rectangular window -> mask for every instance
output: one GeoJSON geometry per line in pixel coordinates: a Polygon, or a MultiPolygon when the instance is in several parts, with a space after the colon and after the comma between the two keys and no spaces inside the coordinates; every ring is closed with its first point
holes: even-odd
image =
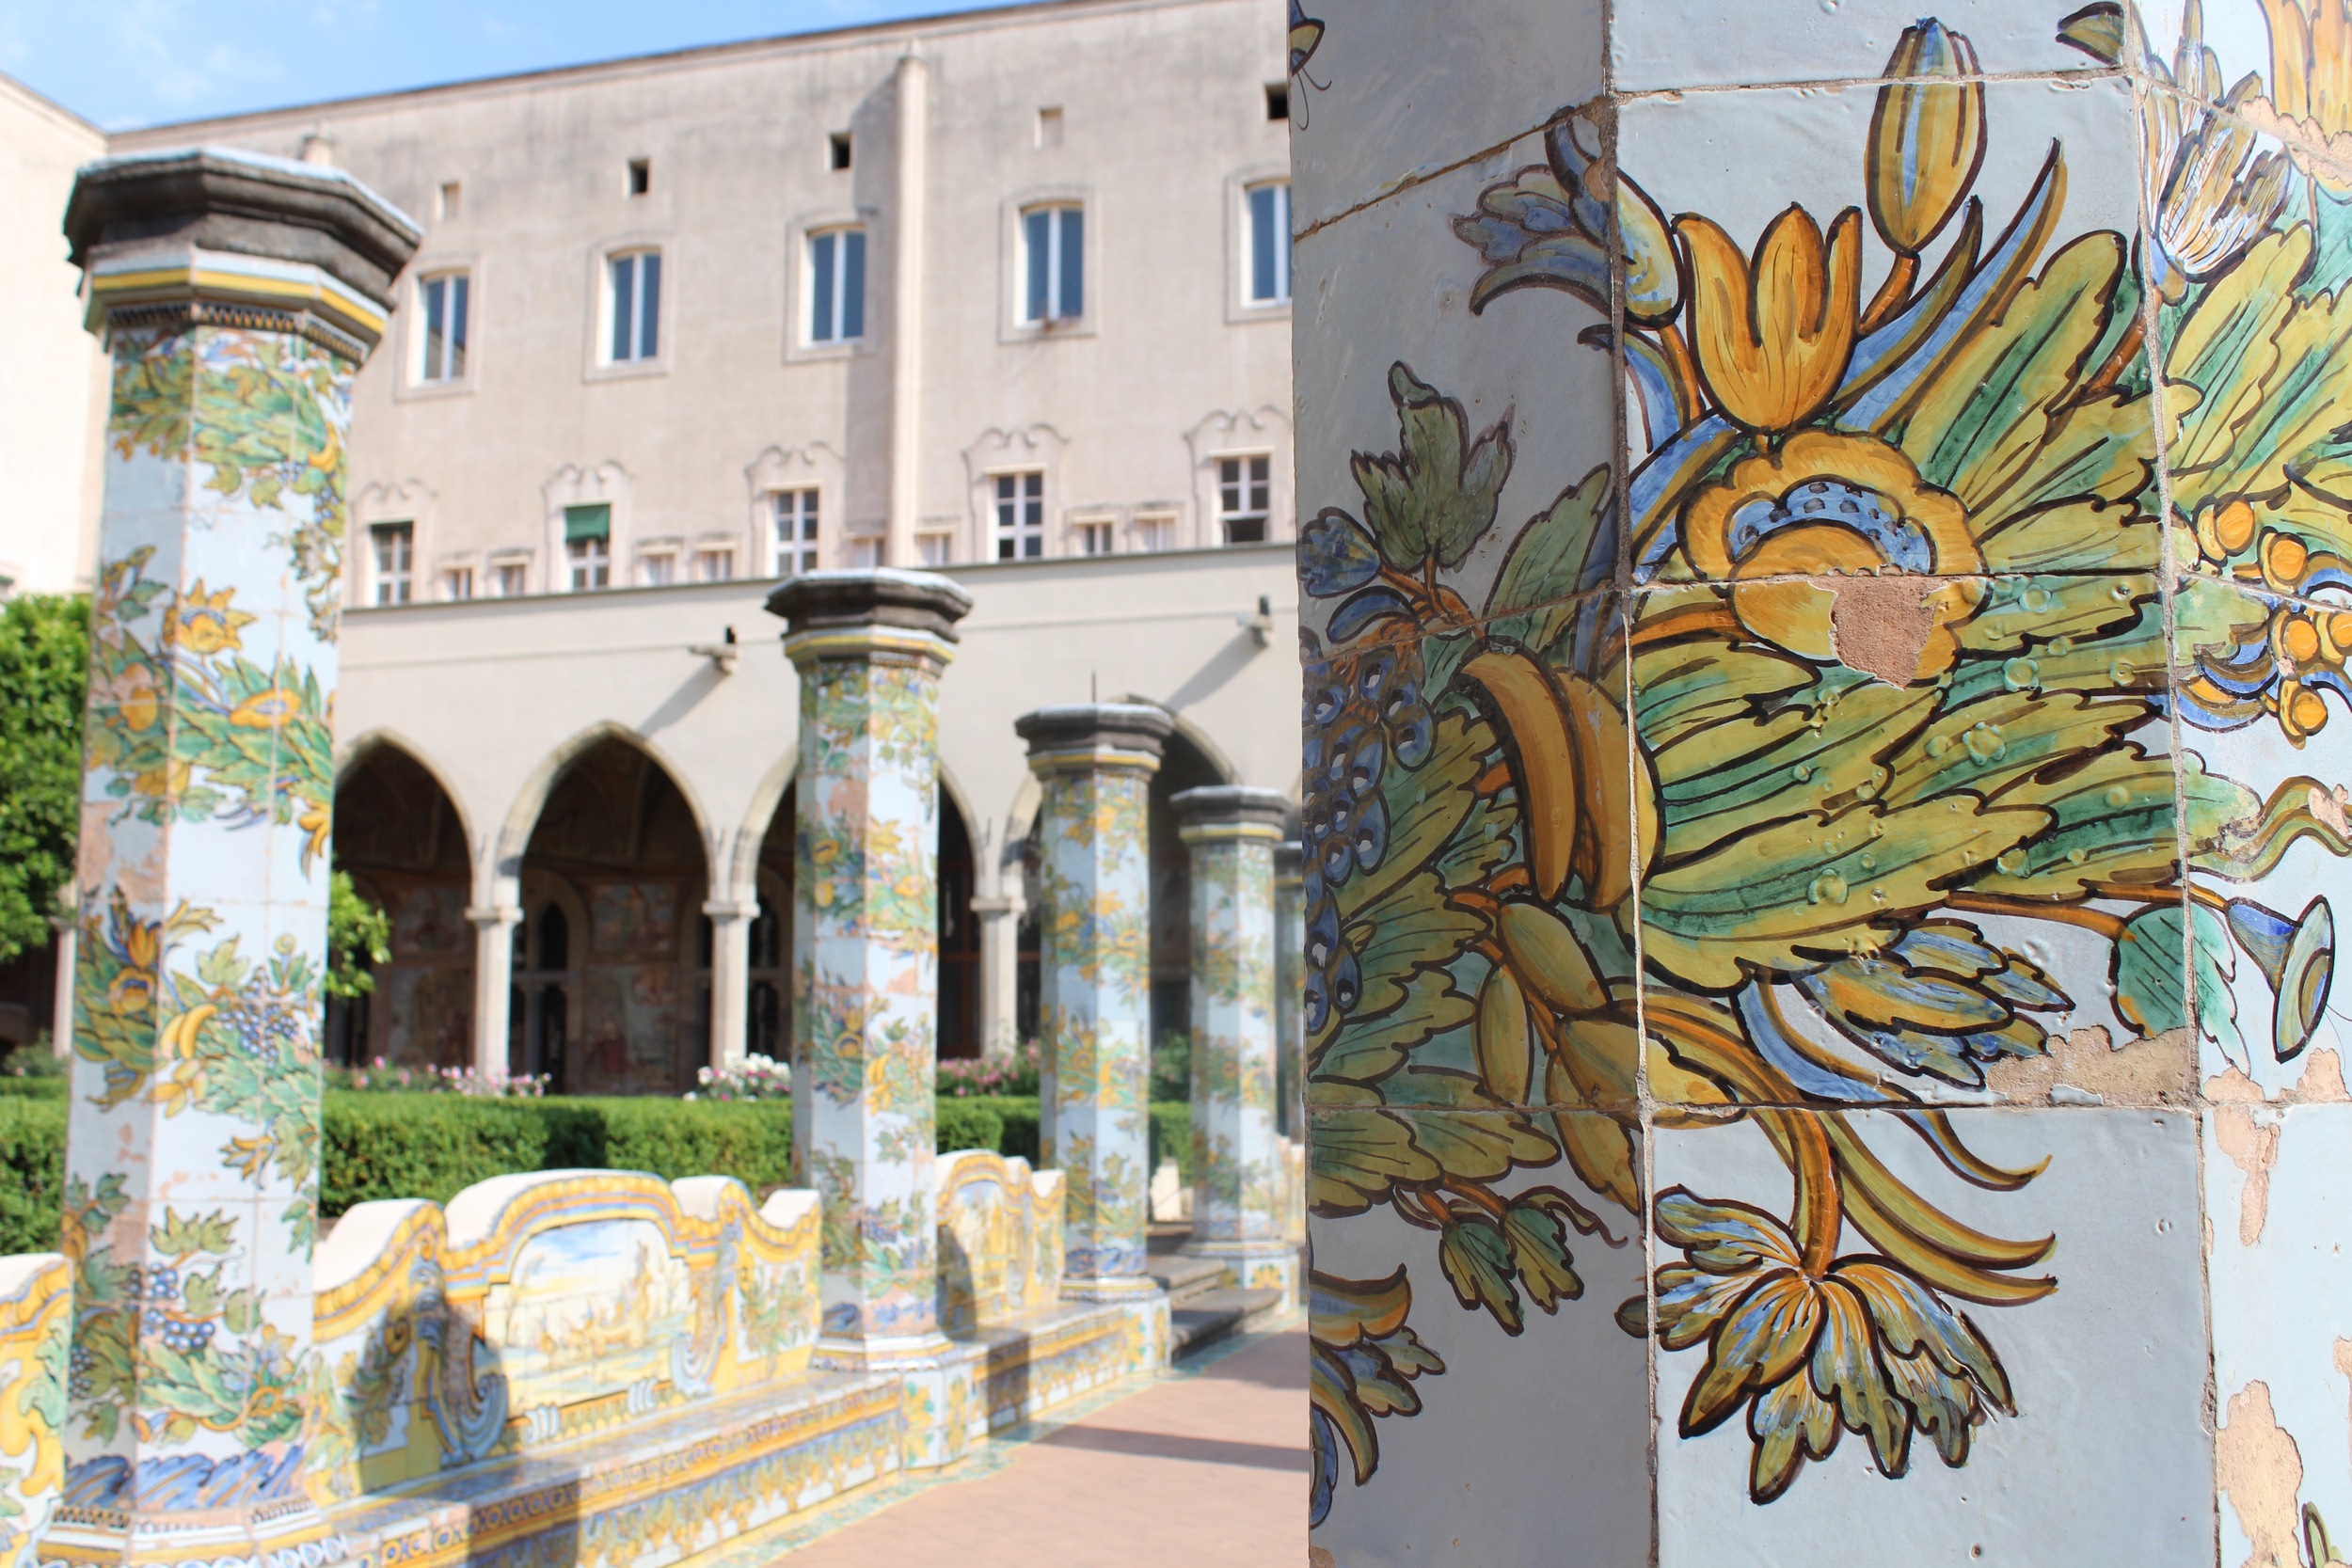
{"type": "Polygon", "coordinates": [[[1248,300],[1253,306],[1287,303],[1291,298],[1290,210],[1288,183],[1275,182],[1251,187],[1247,192],[1249,234],[1248,271],[1248,300]]]}
{"type": "Polygon", "coordinates": [[[470,566],[447,569],[442,575],[443,599],[453,601],[470,600],[474,595],[474,571],[470,566]]]}
{"type": "Polygon", "coordinates": [[[953,563],[953,534],[946,532],[928,532],[916,535],[919,562],[926,567],[940,567],[953,563]]]}
{"type": "Polygon", "coordinates": [[[809,341],[816,343],[862,340],[866,271],[866,235],[862,229],[843,229],[809,236],[810,308],[809,341]]]}
{"type": "Polygon", "coordinates": [[[640,557],[640,579],[645,586],[666,586],[675,581],[675,553],[667,549],[640,557]]]}
{"type": "Polygon", "coordinates": [[[611,586],[611,507],[607,503],[565,507],[564,529],[570,589],[575,592],[600,590],[611,586]]]}
{"type": "Polygon", "coordinates": [[[654,359],[658,355],[660,305],[661,258],[660,251],[643,251],[615,256],[609,260],[610,359],[615,363],[654,359]]]}
{"type": "Polygon", "coordinates": [[[1219,458],[1219,513],[1224,544],[1231,545],[1264,543],[1271,499],[1270,457],[1259,456],[1219,458]]]}
{"type": "Polygon", "coordinates": [[[646,159],[634,159],[628,162],[628,190],[630,197],[648,195],[650,188],[650,162],[646,159]]]}
{"type": "Polygon", "coordinates": [[[370,530],[373,559],[373,603],[379,605],[405,604],[411,601],[413,525],[404,521],[373,525],[370,530]]]}
{"type": "Polygon", "coordinates": [[[830,167],[835,171],[846,171],[852,167],[852,134],[848,132],[831,133],[828,137],[829,160],[830,167]]]}
{"type": "Polygon", "coordinates": [[[719,582],[731,580],[734,576],[734,549],[730,546],[707,546],[696,549],[693,564],[695,580],[702,582],[719,582]]]}
{"type": "Polygon", "coordinates": [[[469,277],[461,272],[422,278],[418,284],[421,347],[417,376],[420,383],[443,383],[460,380],[466,372],[469,334],[469,277]]]}
{"type": "Polygon", "coordinates": [[[1036,323],[1077,319],[1084,310],[1083,210],[1075,205],[1033,208],[1023,214],[1025,262],[1024,322],[1036,323]]]}
{"type": "Polygon", "coordinates": [[[493,566],[493,581],[497,596],[503,598],[522,596],[528,593],[528,563],[523,562],[501,562],[493,566]]]}
{"type": "Polygon", "coordinates": [[[438,187],[438,216],[444,220],[454,220],[462,216],[462,184],[457,182],[444,182],[438,187]]]}
{"type": "Polygon", "coordinates": [[[854,538],[850,543],[851,567],[858,569],[878,568],[883,564],[884,543],[881,538],[854,538]]]}
{"type": "Polygon", "coordinates": [[[1166,551],[1174,548],[1177,518],[1168,515],[1143,515],[1136,518],[1135,526],[1138,549],[1147,552],[1166,551]]]}
{"type": "Polygon", "coordinates": [[[1086,520],[1075,525],[1074,533],[1080,553],[1090,556],[1114,553],[1114,524],[1108,520],[1086,520]]]}
{"type": "Polygon", "coordinates": [[[1021,472],[994,476],[996,556],[999,561],[1041,558],[1043,531],[1042,472],[1021,472]]]}
{"type": "Polygon", "coordinates": [[[774,491],[771,496],[773,550],[772,576],[790,577],[819,570],[819,491],[813,489],[774,491]]]}

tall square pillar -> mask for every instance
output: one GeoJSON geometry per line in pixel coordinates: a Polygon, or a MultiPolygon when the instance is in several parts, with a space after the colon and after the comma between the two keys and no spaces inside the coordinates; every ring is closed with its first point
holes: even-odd
{"type": "Polygon", "coordinates": [[[805,574],[777,588],[767,607],[788,623],[784,647],[801,675],[796,797],[792,1039],[795,1174],[822,1196],[822,1355],[858,1365],[937,1349],[934,1148],[937,1003],[937,689],[970,597],[946,578],[882,569],[805,574]]]}
{"type": "Polygon", "coordinates": [[[254,155],[205,149],[106,159],[80,170],[64,225],[113,365],[86,733],[63,1247],[75,1267],[63,1500],[40,1550],[44,1561],[133,1563],[303,1560],[326,1532],[305,1485],[321,1111],[322,975],[326,966],[336,645],[344,543],[344,448],[353,376],[385,328],[393,279],[419,242],[415,225],[348,176],[254,155]]]}
{"type": "Polygon", "coordinates": [[[1041,1144],[1043,1163],[1065,1173],[1065,1293],[1079,1299],[1105,1299],[1157,1291],[1147,1273],[1150,894],[1148,793],[1172,722],[1157,707],[1113,704],[1045,708],[1015,721],[1043,794],[1040,808],[1041,928],[1041,1144]]]}
{"type": "Polygon", "coordinates": [[[1244,1288],[1278,1288],[1287,1299],[1295,1291],[1298,1264],[1286,1222],[1287,1172],[1279,1127],[1281,1041],[1279,1026],[1275,859],[1291,802],[1278,791],[1216,785],[1184,791],[1171,799],[1189,856],[1191,891],[1191,1051],[1194,1188],[1193,1232],[1185,1253],[1224,1262],[1244,1288]]]}
{"type": "Polygon", "coordinates": [[[2351,13],[2340,0],[1991,1],[1910,8],[1816,0],[1444,0],[1293,8],[1296,343],[1308,798],[1305,806],[1316,1547],[1329,1562],[2331,1564],[2352,1553],[2352,1122],[2332,902],[2352,893],[2352,384],[2351,13]]]}

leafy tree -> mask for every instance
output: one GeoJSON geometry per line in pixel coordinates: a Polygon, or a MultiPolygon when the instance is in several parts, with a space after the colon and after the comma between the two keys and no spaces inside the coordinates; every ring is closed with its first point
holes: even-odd
{"type": "Polygon", "coordinates": [[[79,595],[21,594],[0,603],[0,961],[51,941],[49,918],[58,888],[71,886],[73,876],[88,644],[89,601],[79,595]]]}
{"type": "Polygon", "coordinates": [[[358,892],[348,873],[337,869],[330,877],[329,932],[329,967],[324,983],[327,995],[348,999],[373,991],[373,978],[367,966],[389,960],[390,924],[388,913],[358,892]]]}

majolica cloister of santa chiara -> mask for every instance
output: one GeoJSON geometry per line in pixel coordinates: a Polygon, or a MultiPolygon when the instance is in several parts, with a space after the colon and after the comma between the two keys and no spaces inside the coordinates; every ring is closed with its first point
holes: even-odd
{"type": "MultiPolygon", "coordinates": [[[[130,1568],[732,1568],[907,1519],[1018,1448],[1147,1451],[1173,1477],[1188,1464],[1259,1465],[1284,1499],[1267,1556],[1319,1568],[2343,1568],[2352,1560],[2352,1005],[2332,988],[2339,897],[2352,900],[2352,0],[1075,0],[853,30],[833,194],[771,224],[795,319],[754,369],[838,384],[830,436],[747,371],[718,377],[696,464],[747,486],[755,550],[663,498],[665,458],[596,435],[617,453],[534,476],[514,537],[467,476],[468,299],[485,396],[525,309],[373,100],[120,136],[80,164],[60,211],[76,309],[103,359],[78,866],[59,920],[55,1046],[68,1066],[59,1251],[0,1259],[5,1549],[21,1564],[130,1568]],[[999,161],[975,166],[977,51],[1020,27],[1145,40],[1112,71],[1150,97],[1229,33],[1245,126],[1207,165],[1202,282],[1191,299],[1148,217],[1178,180],[1141,141],[1082,180],[1083,107],[1022,109],[999,161]],[[356,1188],[338,1131],[369,1072],[522,1087],[546,1131],[526,1156],[429,1194],[356,1188]],[[743,1143],[676,1146],[665,1175],[629,1168],[622,1101],[754,1086],[771,1119],[772,1173],[743,1143]],[[1214,1366],[1275,1368],[1261,1380],[1286,1434],[1146,1436],[1098,1413],[1214,1382],[1214,1366]],[[338,981],[344,880],[386,911],[373,990],[338,981]],[[1075,374],[1149,339],[1150,368],[1075,374]]],[[[583,409],[715,372],[740,337],[697,315],[693,151],[627,160],[591,255],[583,409]]],[[[460,149],[501,95],[606,90],[556,73],[400,108],[460,149]]],[[[1151,1511],[1083,1560],[1175,1561],[1151,1511]]],[[[641,75],[766,69],[750,54],[646,64],[641,75]]],[[[968,1528],[1043,1515],[964,1488],[968,1528]]]]}

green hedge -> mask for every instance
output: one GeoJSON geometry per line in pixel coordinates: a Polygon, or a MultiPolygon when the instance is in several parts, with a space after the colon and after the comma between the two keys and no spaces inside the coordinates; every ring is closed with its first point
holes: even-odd
{"type": "Polygon", "coordinates": [[[1006,1120],[994,1101],[969,1097],[946,1097],[936,1101],[935,1148],[939,1152],[973,1148],[1004,1149],[1006,1120]]]}
{"type": "Polygon", "coordinates": [[[326,1096],[321,1205],[323,1213],[335,1216],[362,1202],[387,1198],[422,1198],[444,1203],[467,1186],[501,1174],[548,1168],[550,1121],[542,1109],[553,1101],[424,1094],[331,1092],[326,1096]]]}
{"type": "MultiPolygon", "coordinates": [[[[466,1186],[503,1174],[564,1167],[645,1170],[668,1180],[717,1172],[736,1176],[757,1195],[790,1182],[791,1121],[788,1101],[725,1102],[657,1099],[482,1099],[451,1095],[331,1091],[326,1096],[322,1212],[331,1217],[372,1198],[416,1197],[444,1203],[466,1186]]],[[[0,1256],[56,1248],[68,1105],[62,1095],[10,1090],[4,1085],[63,1081],[0,1078],[0,1256]]],[[[1037,1162],[1040,1103],[1032,1097],[945,1098],[937,1103],[938,1148],[993,1148],[1037,1162]]],[[[1151,1105],[1152,1164],[1171,1156],[1190,1178],[1190,1107],[1180,1101],[1151,1105]]]]}
{"type": "Polygon", "coordinates": [[[789,1102],[612,1098],[485,1099],[451,1095],[333,1091],[326,1096],[322,1212],[332,1216],[371,1198],[421,1197],[443,1203],[465,1187],[496,1175],[523,1171],[580,1168],[641,1170],[670,1180],[704,1174],[734,1175],[758,1195],[791,1182],[791,1123],[789,1102]]]}
{"type": "Polygon", "coordinates": [[[0,1097],[0,1256],[54,1251],[58,1247],[68,1104],[63,1098],[0,1097]]]}
{"type": "MultiPolygon", "coordinates": [[[[946,1135],[948,1106],[987,1107],[1002,1118],[1002,1137],[993,1146],[1008,1156],[1020,1156],[1036,1164],[1041,1158],[1040,1102],[1036,1097],[997,1096],[941,1100],[941,1148],[988,1147],[982,1139],[950,1144],[946,1135]]],[[[1183,1179],[1189,1182],[1192,1174],[1191,1107],[1187,1101],[1154,1101],[1150,1106],[1150,1166],[1155,1170],[1162,1158],[1176,1160],[1183,1179]]]]}
{"type": "Polygon", "coordinates": [[[792,1119],[788,1101],[710,1101],[645,1098],[581,1098],[535,1101],[549,1123],[547,1168],[604,1168],[644,1171],[670,1180],[708,1174],[726,1174],[741,1180],[756,1198],[776,1188],[792,1184],[792,1119]]]}
{"type": "Polygon", "coordinates": [[[71,1079],[61,1074],[38,1076],[0,1074],[0,1098],[11,1098],[62,1101],[67,1098],[71,1079]]]}
{"type": "Polygon", "coordinates": [[[1189,1101],[1154,1101],[1150,1107],[1151,1166],[1154,1171],[1164,1159],[1173,1159],[1177,1164],[1183,1180],[1189,1184],[1193,1176],[1192,1111],[1189,1101]]]}

